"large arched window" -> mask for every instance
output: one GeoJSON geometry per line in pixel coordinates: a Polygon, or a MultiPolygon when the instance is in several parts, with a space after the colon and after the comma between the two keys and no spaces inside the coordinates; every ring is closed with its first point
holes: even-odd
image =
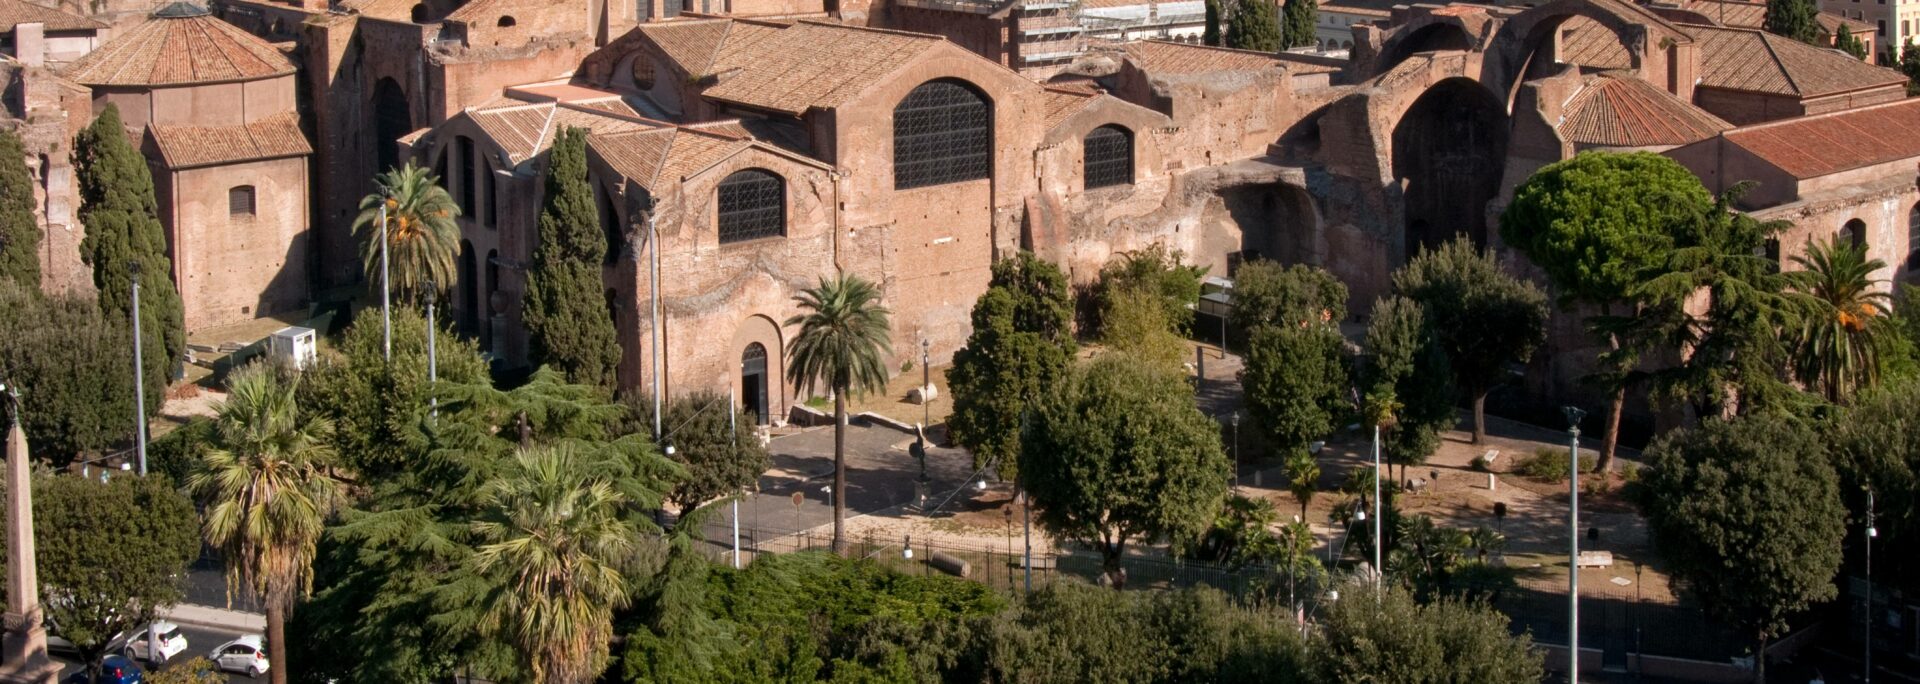
{"type": "Polygon", "coordinates": [[[477,214],[476,158],[476,146],[471,138],[464,136],[457,136],[458,174],[457,184],[459,189],[458,201],[462,214],[477,222],[480,218],[477,214]]]}
{"type": "Polygon", "coordinates": [[[1836,235],[1837,243],[1850,245],[1859,248],[1863,248],[1866,241],[1867,226],[1861,219],[1853,219],[1846,222],[1836,235]]]}
{"type": "Polygon", "coordinates": [[[894,109],[894,173],[896,189],[907,189],[987,178],[991,172],[992,150],[992,111],[987,99],[968,84],[951,80],[938,80],[923,84],[911,91],[894,109]]]}
{"type": "Polygon", "coordinates": [[[1091,131],[1083,140],[1085,189],[1132,184],[1134,171],[1133,138],[1131,131],[1116,125],[1105,125],[1091,131]]]}
{"type": "Polygon", "coordinates": [[[719,240],[722,244],[784,235],[786,226],[784,181],[778,176],[762,169],[747,169],[730,174],[718,185],[718,226],[719,240]]]}

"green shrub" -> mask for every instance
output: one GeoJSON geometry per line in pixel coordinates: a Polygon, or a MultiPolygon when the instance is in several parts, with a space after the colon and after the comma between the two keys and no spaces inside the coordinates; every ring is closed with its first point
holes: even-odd
{"type": "MultiPolygon", "coordinates": [[[[1523,460],[1518,464],[1518,471],[1527,477],[1547,482],[1565,482],[1568,478],[1568,456],[1565,450],[1554,448],[1543,448],[1530,457],[1523,460]]],[[[1584,473],[1593,473],[1596,463],[1596,457],[1583,451],[1580,460],[1580,470],[1584,473]]]]}

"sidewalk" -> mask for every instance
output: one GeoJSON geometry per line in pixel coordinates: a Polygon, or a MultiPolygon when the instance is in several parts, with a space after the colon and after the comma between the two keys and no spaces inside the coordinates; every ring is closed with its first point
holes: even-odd
{"type": "Polygon", "coordinates": [[[263,614],[245,612],[200,605],[181,603],[161,612],[161,617],[178,624],[209,628],[257,633],[265,633],[265,618],[263,614]]]}

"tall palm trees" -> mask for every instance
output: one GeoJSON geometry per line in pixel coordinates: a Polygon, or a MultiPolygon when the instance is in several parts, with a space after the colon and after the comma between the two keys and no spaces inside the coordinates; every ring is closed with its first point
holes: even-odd
{"type": "Polygon", "coordinates": [[[471,526],[482,543],[472,560],[475,571],[500,581],[484,601],[484,625],[501,635],[520,652],[535,684],[585,684],[596,679],[604,667],[612,631],[612,612],[629,603],[628,582],[623,572],[634,555],[639,530],[622,516],[627,500],[613,481],[613,472],[571,441],[518,451],[499,475],[480,491],[485,513],[471,526]]]}
{"type": "Polygon", "coordinates": [[[214,444],[186,485],[205,503],[204,530],[206,541],[221,551],[227,563],[229,591],[245,583],[263,598],[266,607],[272,684],[285,684],[287,671],[285,621],[296,595],[311,590],[311,566],[326,514],[340,493],[340,484],[323,468],[333,455],[323,438],[329,429],[328,420],[303,412],[295,397],[296,382],[262,363],[236,370],[229,382],[230,397],[217,409],[214,444]]]}
{"type": "Polygon", "coordinates": [[[843,274],[830,279],[822,276],[817,287],[803,291],[794,300],[803,312],[788,319],[784,325],[801,327],[787,348],[789,380],[810,392],[824,384],[835,396],[835,473],[832,495],[834,506],[834,545],[836,552],[844,552],[844,523],[846,490],[845,448],[846,398],[849,393],[883,389],[887,378],[881,357],[890,346],[889,311],[879,304],[879,292],[873,283],[854,275],[843,274]]]}
{"type": "Polygon", "coordinates": [[[381,263],[379,216],[383,206],[386,210],[388,254],[391,288],[405,300],[411,300],[429,281],[444,289],[455,282],[455,262],[459,250],[460,234],[455,219],[461,212],[447,191],[439,185],[439,178],[426,169],[410,163],[383,173],[376,178],[377,191],[364,197],[352,229],[361,234],[363,263],[369,282],[379,283],[381,263]]]}
{"type": "Polygon", "coordinates": [[[1801,270],[1793,274],[1794,298],[1803,308],[1800,326],[1794,333],[1795,375],[1833,402],[1842,401],[1861,385],[1877,382],[1884,321],[1889,314],[1889,293],[1875,289],[1873,272],[1886,266],[1881,260],[1866,258],[1864,248],[1833,238],[1824,243],[1809,243],[1806,254],[1791,259],[1801,270]]]}

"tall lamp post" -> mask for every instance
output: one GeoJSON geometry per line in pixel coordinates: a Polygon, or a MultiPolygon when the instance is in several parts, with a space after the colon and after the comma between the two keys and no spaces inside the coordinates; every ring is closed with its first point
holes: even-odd
{"type": "Polygon", "coordinates": [[[144,396],[144,376],[142,346],[142,332],[140,306],[140,287],[141,265],[140,261],[132,261],[129,265],[131,280],[131,310],[133,337],[133,361],[136,402],[136,442],[139,474],[144,476],[148,473],[147,456],[147,429],[144,396]]]}
{"type": "Polygon", "coordinates": [[[1381,470],[1380,425],[1376,420],[1373,429],[1372,451],[1374,475],[1373,519],[1372,523],[1374,552],[1373,556],[1376,590],[1381,586],[1384,573],[1382,562],[1382,531],[1381,470]]]}
{"type": "Polygon", "coordinates": [[[1872,641],[1874,614],[1873,600],[1874,602],[1872,570],[1872,543],[1877,534],[1875,524],[1874,503],[1872,489],[1867,489],[1867,496],[1865,543],[1866,584],[1865,637],[1863,648],[1864,678],[1865,684],[1871,684],[1872,668],[1872,641]]]}
{"type": "Polygon", "coordinates": [[[388,216],[387,199],[383,199],[377,216],[380,226],[381,266],[381,294],[383,325],[383,360],[391,361],[392,337],[390,294],[388,216]]]}
{"type": "Polygon", "coordinates": [[[1569,423],[1570,449],[1570,477],[1569,481],[1570,501],[1569,534],[1570,541],[1569,570],[1569,683],[1577,683],[1579,666],[1578,628],[1579,624],[1579,605],[1578,570],[1579,566],[1578,501],[1579,449],[1580,424],[1587,412],[1577,407],[1568,406],[1562,408],[1569,423]]]}
{"type": "MultiPolygon", "coordinates": [[[[430,385],[437,382],[437,358],[436,335],[437,323],[435,317],[436,284],[429,278],[424,284],[422,295],[425,301],[428,368],[430,385]]],[[[437,416],[437,397],[430,396],[430,405],[433,409],[433,413],[437,416]]]]}

